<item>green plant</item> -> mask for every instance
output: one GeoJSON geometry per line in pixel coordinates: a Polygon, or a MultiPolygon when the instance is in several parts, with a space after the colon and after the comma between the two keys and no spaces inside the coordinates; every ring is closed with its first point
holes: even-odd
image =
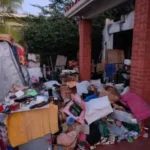
{"type": "Polygon", "coordinates": [[[0,8],[2,8],[1,11],[4,12],[13,13],[11,12],[16,12],[16,10],[22,6],[23,0],[0,0],[0,8]]]}
{"type": "Polygon", "coordinates": [[[24,38],[28,46],[28,50],[31,52],[38,53],[58,54],[62,54],[66,55],[69,53],[73,53],[77,51],[78,49],[78,30],[77,26],[73,21],[68,19],[61,15],[56,16],[51,16],[47,17],[43,16],[35,17],[31,16],[27,19],[28,25],[25,29],[24,27],[24,38]]]}

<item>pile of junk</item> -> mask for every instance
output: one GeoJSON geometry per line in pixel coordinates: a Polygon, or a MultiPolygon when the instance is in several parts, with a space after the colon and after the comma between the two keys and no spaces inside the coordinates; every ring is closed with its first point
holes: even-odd
{"type": "MultiPolygon", "coordinates": [[[[24,58],[25,53],[19,53],[16,45],[14,46],[10,38],[10,41],[4,40],[0,44],[0,55],[1,59],[0,68],[0,78],[1,82],[0,87],[0,149],[5,150],[17,150],[12,147],[17,147],[21,150],[40,150],[63,149],[89,150],[96,149],[97,146],[104,145],[111,145],[124,140],[131,143],[140,138],[148,138],[149,129],[144,125],[144,120],[150,118],[150,106],[138,95],[130,91],[130,87],[125,87],[124,84],[118,84],[110,83],[102,84],[100,79],[96,80],[86,81],[79,82],[78,73],[78,69],[72,70],[63,70],[60,74],[61,82],[51,80],[44,83],[39,83],[39,86],[33,86],[38,81],[34,81],[33,74],[39,72],[38,64],[39,67],[39,62],[34,56],[30,55],[30,65],[34,67],[34,71],[30,69],[30,75],[28,75],[24,68],[25,59],[24,58]],[[48,137],[44,138],[45,144],[40,148],[41,145],[39,141],[31,148],[21,147],[19,146],[42,137],[49,133],[51,134],[48,137]],[[28,81],[32,78],[34,84],[27,84],[28,81]]],[[[36,77],[42,77],[42,73],[40,75],[36,77]]]]}
{"type": "MultiPolygon", "coordinates": [[[[82,81],[83,82],[72,81],[65,79],[66,82],[62,84],[57,83],[57,86],[55,85],[51,87],[54,91],[58,90],[57,104],[59,108],[59,132],[52,136],[49,142],[54,145],[54,149],[57,149],[57,147],[66,147],[72,149],[82,150],[95,149],[97,146],[114,144],[123,140],[126,140],[127,142],[131,142],[142,137],[148,138],[148,128],[144,126],[143,121],[144,120],[150,117],[150,108],[142,98],[134,93],[130,92],[130,87],[123,88],[123,84],[116,85],[109,83],[103,85],[100,80],[82,81]]],[[[54,82],[55,81],[51,81],[47,84],[54,82]]]]}

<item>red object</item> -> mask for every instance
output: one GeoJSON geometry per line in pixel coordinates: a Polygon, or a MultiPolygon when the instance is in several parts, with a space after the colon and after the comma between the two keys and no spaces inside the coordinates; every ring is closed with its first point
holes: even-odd
{"type": "Polygon", "coordinates": [[[91,76],[91,38],[92,26],[92,22],[89,20],[84,19],[79,21],[79,26],[80,42],[79,59],[79,63],[80,79],[81,81],[88,80],[90,80],[91,76]]]}
{"type": "MultiPolygon", "coordinates": [[[[131,72],[131,81],[130,88],[131,86],[131,91],[136,93],[141,96],[150,104],[150,51],[150,20],[149,22],[150,14],[150,1],[148,0],[136,0],[135,3],[135,19],[133,37],[132,57],[131,72]]],[[[136,106],[136,101],[135,104],[136,106]]]]}
{"type": "Polygon", "coordinates": [[[20,109],[20,104],[19,103],[15,103],[10,105],[10,110],[13,111],[18,111],[16,110],[20,109]]]}
{"type": "Polygon", "coordinates": [[[1,114],[4,110],[3,105],[0,105],[0,112],[1,114]]]}
{"type": "Polygon", "coordinates": [[[74,5],[74,3],[72,3],[71,6],[72,8],[74,5]]]}
{"type": "Polygon", "coordinates": [[[3,141],[4,140],[0,139],[0,150],[7,150],[6,147],[6,146],[3,141]]]}
{"type": "Polygon", "coordinates": [[[86,141],[86,136],[87,138],[86,134],[82,133],[80,133],[79,136],[79,140],[82,141],[86,141]]]}
{"type": "Polygon", "coordinates": [[[4,110],[3,105],[0,105],[0,112],[1,114],[4,110]]]}
{"type": "Polygon", "coordinates": [[[18,46],[17,48],[19,56],[20,63],[23,65],[25,65],[25,53],[23,48],[18,46]]]}
{"type": "Polygon", "coordinates": [[[150,106],[148,105],[147,104],[144,100],[144,99],[137,95],[137,94],[130,92],[125,93],[127,94],[122,95],[121,99],[119,100],[127,107],[129,107],[134,116],[138,121],[142,121],[150,117],[150,106]]]}
{"type": "Polygon", "coordinates": [[[47,140],[48,143],[51,144],[52,144],[55,139],[57,138],[55,137],[52,138],[47,140]]]}

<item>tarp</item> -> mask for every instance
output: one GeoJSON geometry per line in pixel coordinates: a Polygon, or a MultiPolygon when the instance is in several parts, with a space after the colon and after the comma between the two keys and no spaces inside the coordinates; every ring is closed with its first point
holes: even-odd
{"type": "Polygon", "coordinates": [[[0,84],[1,82],[0,87],[0,101],[3,101],[4,99],[4,98],[7,94],[11,88],[13,84],[23,85],[24,81],[21,73],[19,69],[18,63],[17,63],[12,51],[8,43],[6,42],[0,42],[0,84]]]}

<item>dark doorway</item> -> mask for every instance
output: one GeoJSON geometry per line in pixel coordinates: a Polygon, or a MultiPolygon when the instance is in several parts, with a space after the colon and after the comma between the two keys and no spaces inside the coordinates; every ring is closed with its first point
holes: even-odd
{"type": "Polygon", "coordinates": [[[120,32],[114,34],[114,47],[112,48],[116,49],[120,49],[124,50],[125,58],[131,59],[132,52],[132,48],[133,34],[133,30],[129,30],[120,32]]]}

